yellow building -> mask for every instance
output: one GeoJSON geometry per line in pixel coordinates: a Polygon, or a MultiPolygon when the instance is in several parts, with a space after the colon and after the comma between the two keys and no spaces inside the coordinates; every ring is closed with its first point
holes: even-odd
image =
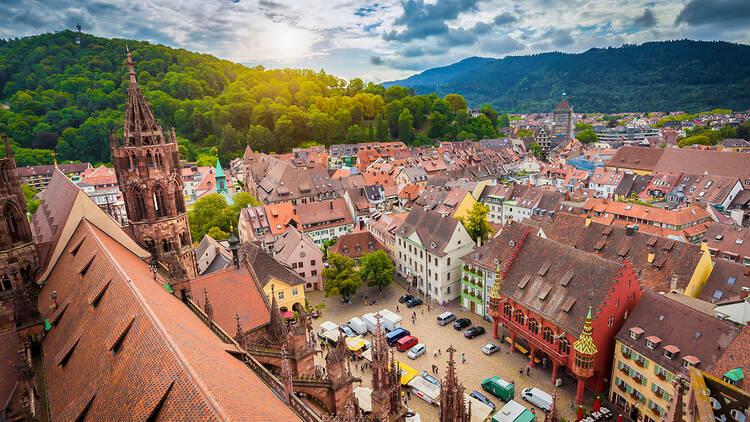
{"type": "Polygon", "coordinates": [[[713,268],[712,258],[706,242],[702,242],[701,245],[702,255],[688,285],[685,290],[685,295],[697,298],[701,293],[705,284],[709,277],[713,268]]]}
{"type": "Polygon", "coordinates": [[[477,201],[472,194],[467,192],[463,199],[459,203],[453,215],[454,218],[463,218],[467,216],[469,212],[477,201]]]}
{"type": "Polygon", "coordinates": [[[296,284],[289,284],[280,280],[273,278],[264,286],[263,290],[270,302],[272,299],[272,294],[276,296],[279,308],[282,312],[298,310],[304,309],[305,303],[304,281],[296,284]]]}
{"type": "Polygon", "coordinates": [[[666,414],[670,401],[675,393],[672,381],[679,376],[688,377],[690,368],[711,368],[720,359],[728,346],[741,331],[738,327],[730,323],[720,320],[672,299],[647,290],[617,335],[613,363],[609,398],[618,409],[615,413],[620,413],[637,422],[659,422],[666,414]]]}
{"type": "Polygon", "coordinates": [[[304,310],[305,304],[305,280],[291,268],[276,260],[265,252],[260,246],[250,243],[242,246],[247,252],[247,263],[256,282],[262,289],[270,304],[275,295],[279,309],[283,312],[304,310]]]}

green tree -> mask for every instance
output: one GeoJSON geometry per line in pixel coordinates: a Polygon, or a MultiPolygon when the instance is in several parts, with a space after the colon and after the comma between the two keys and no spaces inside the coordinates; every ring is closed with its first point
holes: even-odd
{"type": "Polygon", "coordinates": [[[215,227],[226,233],[228,233],[232,227],[237,227],[237,221],[234,209],[228,205],[224,197],[218,194],[209,194],[196,201],[192,210],[188,214],[192,239],[196,242],[200,242],[210,229],[215,227]]]}
{"type": "Polygon", "coordinates": [[[591,124],[587,124],[582,122],[579,122],[575,124],[575,130],[578,131],[582,131],[588,129],[592,129],[592,125],[591,124]]]}
{"type": "Polygon", "coordinates": [[[480,202],[475,202],[471,209],[466,216],[459,219],[470,236],[475,241],[481,237],[483,241],[486,241],[493,232],[494,232],[487,219],[487,215],[489,211],[489,207],[485,206],[480,202]]]}
{"type": "Polygon", "coordinates": [[[38,192],[38,191],[27,184],[23,184],[21,185],[25,201],[30,201],[38,192]]]}
{"type": "Polygon", "coordinates": [[[30,217],[34,215],[36,212],[40,203],[40,199],[33,199],[29,201],[27,201],[27,210],[29,214],[30,217]]]}
{"type": "Polygon", "coordinates": [[[467,103],[465,99],[461,95],[457,94],[447,94],[444,98],[449,104],[451,108],[454,112],[458,112],[460,110],[465,110],[467,107],[467,103]]]}
{"type": "Polygon", "coordinates": [[[743,122],[736,130],[736,136],[742,138],[746,140],[750,140],[750,122],[743,122]]]}
{"type": "Polygon", "coordinates": [[[221,230],[220,228],[214,226],[213,228],[212,226],[206,234],[216,240],[225,240],[229,238],[230,234],[221,230]]]}
{"type": "Polygon", "coordinates": [[[351,258],[331,253],[328,257],[329,266],[323,270],[322,274],[324,279],[324,289],[327,296],[335,296],[340,295],[342,299],[348,299],[355,293],[361,284],[361,280],[358,273],[355,269],[356,264],[351,258]]]}
{"type": "Polygon", "coordinates": [[[580,132],[576,135],[576,138],[581,142],[585,144],[596,142],[598,141],[598,135],[594,131],[590,129],[587,129],[580,132]]]}
{"type": "Polygon", "coordinates": [[[387,286],[393,282],[394,278],[394,266],[387,254],[383,250],[379,250],[365,255],[360,262],[359,272],[359,276],[362,281],[366,282],[369,287],[378,287],[379,292],[382,292],[382,288],[387,286]]]}
{"type": "Polygon", "coordinates": [[[498,122],[498,113],[494,110],[493,110],[489,104],[485,104],[481,109],[481,110],[487,118],[491,121],[493,126],[496,126],[498,122]]]}
{"type": "Polygon", "coordinates": [[[404,108],[399,117],[398,122],[398,139],[404,142],[410,141],[412,136],[412,128],[413,118],[411,113],[408,108],[404,108]]]}
{"type": "Polygon", "coordinates": [[[434,110],[429,116],[429,120],[428,137],[435,139],[443,137],[448,130],[448,120],[446,116],[434,110]]]}
{"type": "Polygon", "coordinates": [[[498,120],[497,125],[500,128],[510,127],[510,120],[508,114],[504,113],[503,113],[498,120]]]}
{"type": "Polygon", "coordinates": [[[532,153],[535,157],[540,157],[542,153],[542,149],[540,145],[536,142],[532,142],[529,146],[529,148],[532,153]]]}

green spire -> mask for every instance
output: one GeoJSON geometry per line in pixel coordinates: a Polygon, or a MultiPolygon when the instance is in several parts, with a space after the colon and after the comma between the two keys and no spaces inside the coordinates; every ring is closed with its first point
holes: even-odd
{"type": "Polygon", "coordinates": [[[219,159],[217,157],[216,168],[216,177],[225,177],[225,175],[221,166],[219,159]]]}

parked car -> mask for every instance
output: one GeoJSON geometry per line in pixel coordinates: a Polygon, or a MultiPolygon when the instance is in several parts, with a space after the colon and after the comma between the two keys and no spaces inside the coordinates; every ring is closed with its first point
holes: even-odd
{"type": "Polygon", "coordinates": [[[460,330],[465,328],[471,325],[471,320],[467,318],[460,318],[454,322],[453,326],[455,330],[460,330]]]}
{"type": "Polygon", "coordinates": [[[547,393],[537,388],[527,388],[522,391],[522,398],[526,401],[546,411],[550,411],[551,406],[552,402],[552,397],[547,393]]]}
{"type": "Polygon", "coordinates": [[[423,343],[419,343],[414,346],[408,351],[407,356],[411,359],[415,359],[420,356],[426,353],[426,347],[423,343]]]}
{"type": "Polygon", "coordinates": [[[406,351],[414,346],[418,343],[418,338],[410,335],[401,338],[397,341],[396,345],[398,350],[402,352],[406,351]]]}
{"type": "Polygon", "coordinates": [[[494,411],[496,408],[495,404],[485,396],[477,391],[476,390],[471,393],[470,392],[470,396],[487,405],[494,411]]]}
{"type": "Polygon", "coordinates": [[[347,337],[354,337],[357,335],[349,326],[345,325],[340,325],[342,326],[339,326],[340,331],[347,337]]]}
{"type": "Polygon", "coordinates": [[[451,312],[446,311],[437,317],[437,321],[439,325],[443,326],[455,320],[456,318],[455,314],[451,312]]]}
{"type": "Polygon", "coordinates": [[[468,329],[464,332],[464,336],[467,338],[472,339],[476,337],[485,333],[485,331],[484,327],[480,326],[473,326],[468,329]]]}
{"type": "Polygon", "coordinates": [[[495,344],[491,343],[488,344],[487,344],[482,348],[482,352],[487,355],[491,355],[499,350],[499,346],[495,344]]]}
{"type": "Polygon", "coordinates": [[[406,303],[414,298],[413,297],[413,296],[409,294],[403,294],[399,299],[399,303],[406,303]]]}
{"type": "Polygon", "coordinates": [[[425,371],[421,371],[423,372],[420,372],[420,376],[429,382],[439,387],[440,385],[440,381],[436,378],[425,371]]]}
{"type": "Polygon", "coordinates": [[[360,335],[364,335],[368,330],[366,323],[362,319],[358,317],[352,317],[347,323],[348,327],[360,335]]]}
{"type": "Polygon", "coordinates": [[[504,401],[510,401],[514,396],[514,384],[508,382],[496,376],[493,376],[482,381],[482,388],[487,391],[504,401]]]}
{"type": "Polygon", "coordinates": [[[392,331],[386,334],[386,339],[389,346],[391,347],[395,346],[398,340],[402,338],[410,335],[409,331],[402,328],[397,329],[392,331]]]}
{"type": "Polygon", "coordinates": [[[422,299],[417,298],[413,298],[407,302],[407,307],[410,308],[418,306],[423,304],[423,303],[422,299]]]}

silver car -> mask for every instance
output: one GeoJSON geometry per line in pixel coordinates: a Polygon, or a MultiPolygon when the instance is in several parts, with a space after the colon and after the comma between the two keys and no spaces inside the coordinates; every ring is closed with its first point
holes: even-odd
{"type": "Polygon", "coordinates": [[[419,343],[414,346],[408,351],[407,356],[411,359],[415,359],[420,356],[426,353],[426,348],[424,344],[420,343],[419,343]]]}
{"type": "Polygon", "coordinates": [[[499,346],[495,344],[489,343],[491,344],[487,344],[482,348],[482,352],[487,355],[491,355],[499,350],[499,346]]]}

